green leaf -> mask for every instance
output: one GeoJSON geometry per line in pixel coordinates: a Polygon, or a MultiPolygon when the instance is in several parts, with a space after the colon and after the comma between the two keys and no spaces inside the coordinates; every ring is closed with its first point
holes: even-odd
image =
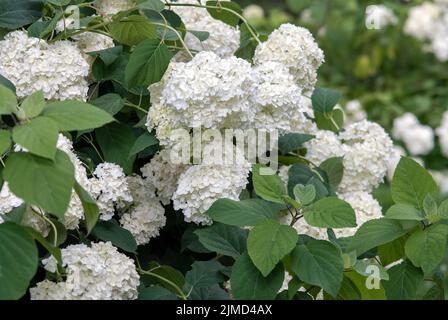
{"type": "Polygon", "coordinates": [[[129,62],[125,70],[125,82],[128,87],[133,87],[139,85],[144,86],[148,86],[161,80],[168,66],[173,55],[165,44],[159,40],[154,40],[148,39],[139,44],[131,55],[129,62]]]}
{"type": "Polygon", "coordinates": [[[104,241],[110,241],[115,246],[124,250],[125,251],[135,253],[137,248],[137,244],[132,234],[127,230],[119,226],[116,222],[108,221],[99,221],[92,230],[91,234],[97,238],[104,241]]]}
{"type": "Polygon", "coordinates": [[[177,300],[177,299],[176,295],[172,292],[162,287],[156,286],[152,286],[154,287],[149,287],[139,290],[139,293],[138,300],[177,300]]]}
{"type": "Polygon", "coordinates": [[[218,20],[220,20],[229,25],[234,27],[238,26],[240,19],[235,13],[242,16],[242,11],[240,7],[237,3],[229,1],[207,1],[206,4],[208,6],[220,7],[218,8],[207,8],[207,10],[212,17],[218,20]]]}
{"type": "Polygon", "coordinates": [[[72,1],[70,0],[46,0],[46,2],[53,4],[57,6],[63,6],[67,5],[72,1]]]}
{"type": "Polygon", "coordinates": [[[319,168],[325,172],[327,176],[329,184],[335,189],[336,189],[342,180],[343,176],[344,169],[343,162],[343,158],[341,157],[334,157],[326,160],[320,164],[319,168]]]}
{"type": "Polygon", "coordinates": [[[419,229],[413,232],[406,242],[405,247],[405,252],[410,261],[416,266],[422,268],[425,274],[429,274],[441,263],[444,258],[448,233],[448,225],[440,224],[435,224],[423,230],[419,229]]]}
{"type": "Polygon", "coordinates": [[[420,269],[413,266],[410,262],[406,260],[398,265],[394,266],[388,270],[390,281],[384,281],[383,285],[386,291],[387,298],[391,300],[409,300],[416,299],[417,295],[417,290],[423,280],[423,274],[420,269]]]}
{"type": "Polygon", "coordinates": [[[448,199],[445,199],[440,205],[438,209],[438,213],[441,219],[448,219],[448,199]]]}
{"type": "Polygon", "coordinates": [[[352,207],[346,202],[335,197],[327,197],[329,198],[324,198],[314,203],[309,210],[304,213],[304,217],[307,223],[313,226],[323,228],[349,228],[357,226],[355,213],[352,207]]]}
{"type": "Polygon", "coordinates": [[[140,15],[131,15],[115,21],[111,24],[110,28],[110,32],[113,39],[120,43],[130,46],[136,45],[146,39],[155,39],[157,35],[155,26],[145,17],[140,15]]]}
{"type": "Polygon", "coordinates": [[[0,129],[0,156],[1,156],[7,151],[8,151],[11,145],[11,135],[9,131],[7,130],[0,129]]]}
{"type": "Polygon", "coordinates": [[[227,226],[223,224],[216,223],[211,226],[206,228],[196,230],[195,233],[198,235],[200,243],[207,249],[217,253],[235,258],[238,258],[246,249],[247,233],[243,229],[232,226],[227,226]]]}
{"type": "Polygon", "coordinates": [[[375,280],[369,280],[368,276],[372,276],[370,274],[366,276],[358,273],[354,271],[344,272],[344,275],[351,280],[358,290],[360,294],[360,300],[385,300],[386,298],[385,290],[384,289],[380,282],[379,288],[367,288],[366,283],[370,282],[375,280]]]}
{"type": "Polygon", "coordinates": [[[31,280],[37,271],[38,263],[38,253],[35,242],[29,234],[21,227],[11,222],[6,222],[0,225],[0,300],[20,299],[26,292],[31,280]]]}
{"type": "Polygon", "coordinates": [[[165,7],[165,5],[162,1],[158,0],[147,0],[143,2],[138,4],[137,7],[141,9],[148,10],[152,10],[157,12],[161,12],[165,7]]]}
{"type": "Polygon", "coordinates": [[[57,260],[58,264],[62,265],[62,259],[61,250],[57,247],[53,246],[50,242],[41,235],[41,233],[30,227],[24,227],[25,230],[31,235],[33,239],[37,241],[57,260]]]}
{"type": "Polygon", "coordinates": [[[313,135],[296,133],[287,133],[287,134],[280,136],[278,142],[278,147],[280,151],[282,154],[286,154],[302,147],[305,142],[309,141],[315,137],[313,135]]]}
{"type": "Polygon", "coordinates": [[[42,17],[42,12],[43,4],[41,0],[2,0],[0,3],[0,28],[17,29],[32,23],[36,21],[42,17]]]}
{"type": "Polygon", "coordinates": [[[149,263],[148,269],[152,270],[151,272],[161,277],[157,277],[152,275],[147,275],[153,280],[154,280],[167,289],[172,290],[175,288],[171,285],[159,278],[162,277],[167,279],[176,285],[180,288],[184,287],[185,282],[185,278],[183,274],[178,270],[170,266],[166,265],[162,265],[157,262],[153,261],[149,263]]]}
{"type": "Polygon", "coordinates": [[[4,115],[11,114],[17,112],[17,101],[15,93],[10,89],[2,85],[0,85],[0,115],[4,115]]]}
{"type": "Polygon", "coordinates": [[[143,151],[147,148],[151,146],[157,145],[159,142],[157,138],[152,134],[150,132],[146,132],[137,138],[135,142],[130,151],[129,155],[132,156],[137,154],[143,151]]]}
{"type": "Polygon", "coordinates": [[[43,110],[45,106],[45,104],[44,95],[42,91],[38,91],[29,96],[23,101],[21,105],[21,109],[25,114],[26,117],[30,119],[35,117],[39,115],[43,110]]]}
{"type": "Polygon", "coordinates": [[[202,41],[202,42],[206,40],[210,37],[210,33],[206,31],[200,31],[192,30],[188,30],[188,32],[194,35],[198,40],[202,41]]]}
{"type": "Polygon", "coordinates": [[[48,159],[53,160],[56,154],[58,137],[58,126],[52,119],[44,117],[38,117],[24,124],[14,127],[12,137],[16,143],[25,148],[31,153],[48,159]]]}
{"type": "Polygon", "coordinates": [[[405,237],[401,237],[389,243],[387,243],[378,247],[378,255],[382,264],[382,265],[386,266],[401,259],[405,256],[404,250],[405,242],[405,237]]]}
{"type": "Polygon", "coordinates": [[[4,86],[5,87],[8,89],[10,89],[14,94],[16,91],[16,89],[13,83],[9,80],[0,74],[0,87],[4,86]]]}
{"type": "Polygon", "coordinates": [[[353,237],[347,249],[347,251],[355,250],[358,256],[373,248],[390,242],[402,236],[407,233],[407,230],[403,228],[399,221],[391,220],[384,218],[367,221],[361,226],[353,237]]]}
{"type": "Polygon", "coordinates": [[[117,123],[113,123],[96,130],[96,137],[104,156],[105,161],[117,164],[117,165],[121,166],[126,174],[130,174],[132,172],[135,155],[130,155],[130,151],[134,144],[136,139],[132,130],[128,126],[117,123]]]}
{"type": "Polygon", "coordinates": [[[270,203],[260,199],[249,199],[240,201],[236,201],[229,199],[219,199],[213,203],[213,204],[207,211],[208,216],[215,221],[234,226],[254,226],[266,219],[277,219],[277,214],[282,207],[279,205],[270,203]]]}
{"type": "Polygon", "coordinates": [[[343,260],[339,249],[329,242],[321,240],[317,240],[310,238],[303,243],[298,244],[291,254],[291,267],[293,272],[304,282],[321,287],[327,292],[334,297],[337,295],[343,279],[343,260]]]}
{"type": "Polygon", "coordinates": [[[188,292],[206,287],[212,286],[220,282],[223,277],[220,272],[224,266],[215,261],[197,261],[192,264],[192,269],[186,273],[185,279],[184,292],[188,292]]]}
{"type": "MultiPolygon", "coordinates": [[[[2,218],[6,221],[13,222],[20,225],[22,224],[22,221],[26,212],[27,207],[26,204],[23,204],[13,209],[5,215],[4,214],[2,218]]],[[[1,173],[1,168],[0,170],[0,175],[1,173]]]]}
{"type": "Polygon", "coordinates": [[[277,176],[273,170],[267,167],[258,164],[254,164],[252,170],[252,178],[255,191],[257,194],[259,196],[265,200],[277,203],[284,204],[282,197],[284,195],[286,195],[286,191],[285,186],[283,182],[279,176],[277,176]]]}
{"type": "Polygon", "coordinates": [[[410,158],[402,157],[395,171],[391,187],[392,198],[395,203],[402,203],[411,205],[423,212],[423,201],[428,193],[436,199],[438,191],[437,185],[430,173],[429,173],[421,166],[416,162],[410,158]]]}
{"type": "Polygon", "coordinates": [[[60,130],[63,131],[84,130],[97,128],[114,121],[114,118],[108,113],[92,105],[78,101],[60,101],[50,103],[46,106],[43,112],[43,116],[50,118],[56,122],[60,130]]]}
{"type": "Polygon", "coordinates": [[[322,173],[316,169],[312,171],[309,167],[305,165],[300,163],[296,163],[291,166],[288,173],[288,192],[290,196],[294,197],[293,191],[294,187],[298,184],[307,185],[314,185],[316,192],[316,199],[320,199],[326,197],[330,194],[329,187],[323,179],[322,173]]]}
{"type": "Polygon", "coordinates": [[[315,111],[314,116],[317,127],[322,130],[327,130],[335,132],[339,132],[344,126],[344,114],[343,110],[336,106],[331,112],[327,113],[323,113],[315,111]]]}
{"type": "Polygon", "coordinates": [[[385,215],[385,217],[389,219],[404,220],[410,220],[421,221],[425,219],[422,213],[413,206],[406,204],[400,203],[392,206],[388,209],[385,215]]]}
{"type": "Polygon", "coordinates": [[[247,253],[245,253],[239,257],[233,266],[230,280],[233,296],[239,300],[270,300],[274,299],[281,287],[284,279],[284,273],[283,266],[280,264],[266,277],[261,274],[259,270],[255,267],[247,253]]]}
{"type": "Polygon", "coordinates": [[[112,117],[116,114],[124,107],[125,103],[124,99],[119,95],[115,93],[109,93],[107,94],[102,96],[94,100],[90,101],[90,103],[99,108],[105,111],[111,115],[112,117]]]}
{"type": "Polygon", "coordinates": [[[91,56],[95,57],[99,57],[101,59],[105,66],[109,66],[115,62],[121,55],[123,51],[123,46],[116,46],[114,47],[98,51],[89,52],[88,54],[91,56]]]}
{"type": "Polygon", "coordinates": [[[342,95],[337,91],[331,89],[325,88],[316,88],[313,93],[311,98],[314,111],[316,111],[324,114],[332,112],[333,108],[337,105],[342,95]]]}
{"type": "Polygon", "coordinates": [[[84,212],[86,228],[87,228],[87,234],[91,234],[90,233],[97,222],[99,217],[99,209],[96,203],[92,198],[88,192],[77,182],[75,182],[75,186],[74,188],[82,204],[84,212]]]}
{"type": "Polygon", "coordinates": [[[389,280],[389,276],[386,269],[381,265],[380,265],[373,259],[369,259],[371,260],[358,260],[355,265],[355,271],[359,274],[368,277],[370,276],[379,280],[389,280]],[[378,269],[379,270],[379,274],[378,275],[369,271],[369,267],[374,267],[378,269]]]}
{"type": "Polygon", "coordinates": [[[282,225],[276,221],[270,220],[266,220],[261,222],[250,231],[247,243],[248,253],[256,267],[260,270],[263,276],[267,276],[275,267],[280,260],[293,250],[298,239],[298,235],[294,228],[286,225],[282,225]]]}
{"type": "Polygon", "coordinates": [[[55,215],[59,218],[63,218],[71,198],[72,192],[75,182],[74,171],[74,167],[68,156],[62,151],[58,150],[53,161],[36,156],[29,153],[14,153],[8,157],[3,174],[4,179],[7,181],[12,192],[28,204],[38,206],[50,213],[55,215]]]}
{"type": "Polygon", "coordinates": [[[294,187],[293,192],[296,200],[300,202],[301,204],[306,205],[307,205],[313,202],[316,196],[316,191],[314,186],[312,185],[308,185],[306,186],[299,184],[294,187]]]}

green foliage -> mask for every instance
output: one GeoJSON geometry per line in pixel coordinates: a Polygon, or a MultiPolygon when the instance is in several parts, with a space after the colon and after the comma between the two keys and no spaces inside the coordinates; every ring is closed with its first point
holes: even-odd
{"type": "Polygon", "coordinates": [[[121,18],[117,18],[111,25],[111,29],[110,31],[113,38],[118,42],[129,46],[136,45],[146,39],[156,39],[156,31],[155,27],[146,17],[139,15],[132,15],[125,17],[121,18]]]}
{"type": "Polygon", "coordinates": [[[128,252],[135,253],[137,248],[137,244],[134,238],[131,233],[127,230],[120,227],[117,223],[110,221],[101,221],[96,224],[92,231],[92,235],[97,238],[104,241],[110,241],[115,246],[124,250],[128,252]]]}
{"type": "Polygon", "coordinates": [[[335,197],[329,197],[320,200],[314,203],[309,210],[305,212],[304,216],[307,223],[315,227],[332,228],[339,228],[356,227],[356,218],[355,213],[351,206],[346,202],[335,197]]]}
{"type": "Polygon", "coordinates": [[[0,28],[15,29],[20,28],[37,20],[42,17],[42,6],[43,4],[41,0],[3,0],[0,4],[0,28]]]}
{"type": "Polygon", "coordinates": [[[220,254],[229,256],[237,259],[246,249],[247,233],[243,230],[237,227],[227,226],[223,224],[215,223],[215,224],[207,228],[196,230],[195,232],[198,237],[201,244],[209,250],[220,254]]]}
{"type": "Polygon", "coordinates": [[[256,194],[265,200],[277,203],[284,204],[283,196],[286,194],[286,190],[284,184],[279,176],[275,175],[272,169],[257,164],[253,166],[252,170],[254,187],[256,194]]]}
{"type": "Polygon", "coordinates": [[[17,100],[15,95],[13,91],[7,87],[0,85],[0,115],[4,115],[13,113],[17,111],[17,100]]]}
{"type": "Polygon", "coordinates": [[[206,5],[213,8],[207,8],[207,10],[213,18],[220,20],[231,26],[237,26],[240,20],[240,18],[233,13],[237,13],[238,15],[242,15],[242,11],[240,7],[237,3],[229,1],[230,2],[224,1],[226,2],[216,1],[206,1],[206,5]]]}

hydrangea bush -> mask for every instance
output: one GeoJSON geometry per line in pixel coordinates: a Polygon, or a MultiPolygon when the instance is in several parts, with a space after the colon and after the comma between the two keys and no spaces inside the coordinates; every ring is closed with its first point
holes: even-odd
{"type": "MultiPolygon", "coordinates": [[[[268,35],[262,35],[243,17],[241,7],[232,1],[80,0],[14,1],[7,1],[0,19],[0,164],[0,299],[66,300],[179,299],[409,299],[444,296],[444,283],[437,272],[444,258],[448,233],[448,202],[437,202],[438,188],[432,176],[413,159],[397,156],[391,138],[378,123],[345,115],[338,103],[342,97],[338,91],[317,86],[318,70],[326,59],[310,30],[293,24],[284,24],[268,35]],[[393,161],[392,196],[394,205],[384,212],[372,193],[389,172],[393,161]],[[252,158],[244,152],[253,142],[247,132],[256,129],[273,139],[268,149],[252,158]],[[180,154],[174,136],[181,131],[195,153],[183,162],[176,162],[172,154],[180,154]],[[234,161],[217,163],[210,160],[217,150],[234,161]],[[233,129],[229,145],[216,136],[233,129]],[[197,131],[204,142],[196,150],[197,131]],[[237,143],[240,132],[244,137],[242,146],[237,143]]],[[[399,127],[419,125],[412,119],[403,119],[399,127]]]]}

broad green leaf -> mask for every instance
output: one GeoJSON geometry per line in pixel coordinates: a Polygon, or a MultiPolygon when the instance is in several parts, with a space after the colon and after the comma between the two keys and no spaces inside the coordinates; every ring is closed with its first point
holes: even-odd
{"type": "Polygon", "coordinates": [[[0,300],[20,299],[26,292],[31,280],[37,271],[38,263],[38,253],[36,245],[33,239],[23,228],[16,224],[11,222],[6,222],[0,225],[0,300]]]}
{"type": "Polygon", "coordinates": [[[0,156],[1,156],[7,151],[8,151],[11,145],[11,135],[9,131],[7,130],[0,129],[0,156]]]}
{"type": "Polygon", "coordinates": [[[341,96],[339,92],[332,89],[324,88],[316,88],[313,93],[311,98],[314,111],[316,111],[324,114],[326,113],[330,113],[340,100],[341,96]]]}
{"type": "MultiPolygon", "coordinates": [[[[13,209],[1,218],[5,221],[13,222],[20,225],[22,224],[22,221],[26,212],[27,208],[26,204],[23,204],[13,209]]],[[[1,173],[1,168],[0,170],[0,175],[1,173]]]]}
{"type": "Polygon", "coordinates": [[[16,91],[16,89],[13,83],[9,80],[0,74],[0,87],[3,86],[11,90],[14,94],[16,91]]]}
{"type": "Polygon", "coordinates": [[[318,170],[312,170],[307,166],[301,163],[297,163],[292,165],[288,172],[288,192],[290,196],[294,197],[293,191],[294,187],[298,184],[307,185],[314,185],[316,192],[316,199],[320,199],[328,196],[330,193],[329,189],[330,187],[324,180],[322,173],[318,170]]]}
{"type": "Polygon", "coordinates": [[[26,98],[22,103],[20,107],[23,112],[24,112],[26,117],[30,119],[35,117],[39,115],[45,107],[45,103],[44,96],[42,91],[37,91],[31,95],[26,98]]]}
{"type": "Polygon", "coordinates": [[[370,288],[367,287],[367,283],[377,281],[368,277],[368,275],[362,275],[354,271],[344,272],[344,276],[345,276],[351,280],[358,290],[360,294],[360,300],[386,300],[386,294],[381,282],[379,282],[379,288],[374,287],[370,288]]]}
{"type": "Polygon", "coordinates": [[[122,85],[124,84],[124,72],[127,65],[129,61],[129,54],[123,54],[118,56],[114,62],[108,65],[107,65],[100,59],[95,60],[92,66],[92,76],[95,82],[99,82],[110,81],[114,81],[122,85]]]}
{"type": "Polygon", "coordinates": [[[205,5],[216,7],[214,8],[207,8],[207,10],[212,17],[216,19],[220,20],[229,25],[235,27],[239,24],[240,19],[238,15],[242,16],[242,9],[237,3],[229,1],[207,1],[205,5]]]}
{"type": "Polygon", "coordinates": [[[380,280],[389,280],[389,276],[386,269],[381,265],[380,265],[373,259],[366,259],[362,260],[358,260],[355,265],[354,267],[355,271],[359,274],[367,277],[370,276],[373,278],[380,280]],[[375,268],[379,271],[378,274],[376,274],[370,271],[369,268],[375,268]]]}
{"type": "Polygon", "coordinates": [[[194,226],[190,225],[185,231],[182,236],[181,243],[181,252],[183,252],[187,249],[198,253],[210,253],[213,252],[207,249],[199,242],[199,238],[195,233],[195,232],[198,228],[194,226]]]}
{"type": "Polygon", "coordinates": [[[436,199],[438,191],[437,185],[429,172],[428,172],[416,162],[410,158],[402,157],[395,171],[391,187],[392,197],[395,203],[402,203],[411,205],[417,208],[418,210],[423,211],[423,202],[427,194],[429,194],[436,199]]]}
{"type": "Polygon", "coordinates": [[[104,241],[110,241],[113,245],[126,251],[135,253],[137,248],[137,244],[132,234],[127,230],[119,226],[116,222],[108,221],[99,221],[92,230],[91,234],[97,238],[104,241]]]}
{"type": "Polygon", "coordinates": [[[258,164],[254,164],[252,171],[252,178],[255,191],[257,194],[259,196],[265,200],[277,203],[283,204],[284,202],[282,198],[283,195],[286,195],[286,191],[285,186],[283,182],[279,176],[277,176],[273,170],[267,167],[258,164]]]}
{"type": "Polygon", "coordinates": [[[440,217],[440,218],[444,219],[448,219],[448,199],[446,199],[440,204],[438,209],[438,213],[440,217]]]}
{"type": "Polygon", "coordinates": [[[280,136],[278,142],[278,146],[279,150],[282,154],[286,154],[302,147],[305,142],[309,141],[315,137],[313,135],[296,133],[287,133],[287,134],[280,136]]]}
{"type": "Polygon", "coordinates": [[[172,292],[162,287],[156,286],[152,286],[154,287],[149,287],[139,290],[138,300],[177,300],[177,296],[172,292]]]}
{"type": "Polygon", "coordinates": [[[416,266],[422,268],[425,274],[431,273],[442,261],[445,255],[446,244],[448,235],[448,225],[440,224],[435,224],[423,230],[419,229],[413,232],[406,242],[405,247],[405,252],[410,261],[416,266]]]}
{"type": "Polygon", "coordinates": [[[157,145],[159,142],[157,138],[152,134],[150,132],[146,132],[137,138],[135,142],[130,151],[129,155],[132,156],[137,154],[143,151],[147,148],[151,146],[157,145]]]}
{"type": "Polygon", "coordinates": [[[72,1],[70,0],[46,0],[46,2],[53,4],[57,6],[63,6],[67,5],[72,1]]]}
{"type": "Polygon", "coordinates": [[[112,116],[116,114],[124,107],[125,103],[123,98],[119,95],[115,93],[109,93],[107,94],[102,96],[94,100],[90,101],[90,103],[101,109],[102,109],[108,113],[112,116]]]}
{"type": "Polygon", "coordinates": [[[157,12],[161,12],[165,7],[165,5],[162,1],[158,0],[147,0],[138,4],[138,8],[146,10],[152,10],[157,12]]]}
{"type": "Polygon", "coordinates": [[[59,246],[63,244],[67,239],[67,230],[62,222],[53,218],[49,217],[56,229],[56,233],[55,233],[53,228],[50,228],[50,231],[46,239],[49,243],[56,244],[56,246],[59,246]]]}
{"type": "Polygon", "coordinates": [[[250,231],[247,243],[248,253],[256,267],[260,270],[264,277],[266,276],[273,270],[280,260],[293,250],[298,239],[298,235],[294,228],[287,225],[283,225],[276,221],[270,220],[266,220],[261,222],[250,231]]]}
{"type": "Polygon", "coordinates": [[[15,93],[8,88],[2,85],[0,85],[0,115],[4,115],[11,114],[17,112],[17,99],[15,93]]]}
{"type": "Polygon", "coordinates": [[[401,237],[391,242],[385,244],[378,247],[378,255],[382,264],[382,265],[386,266],[401,259],[405,256],[404,248],[406,240],[406,237],[401,237]]]}
{"type": "Polygon", "coordinates": [[[219,283],[224,278],[219,271],[224,267],[215,261],[197,261],[192,264],[192,270],[188,271],[185,277],[184,292],[189,292],[200,289],[205,287],[209,287],[219,283]]]}
{"type": "Polygon", "coordinates": [[[301,204],[306,205],[307,205],[313,202],[316,196],[316,191],[314,186],[313,185],[309,185],[305,186],[301,184],[299,184],[294,187],[293,192],[296,200],[300,202],[301,204]]]}
{"type": "Polygon", "coordinates": [[[144,86],[148,86],[161,80],[168,66],[173,55],[165,44],[159,40],[154,40],[148,39],[139,44],[131,55],[125,70],[125,82],[128,87],[133,87],[139,85],[144,86]]]}
{"type": "Polygon", "coordinates": [[[344,126],[344,114],[343,110],[336,106],[331,112],[327,113],[323,113],[315,111],[314,113],[314,117],[317,127],[322,130],[327,130],[335,132],[339,132],[344,126]]]}
{"type": "Polygon", "coordinates": [[[224,225],[224,224],[215,223],[211,226],[206,228],[196,230],[195,233],[198,235],[200,243],[207,249],[222,255],[230,256],[237,259],[242,253],[246,251],[247,232],[238,227],[224,225]]]}
{"type": "Polygon", "coordinates": [[[15,153],[9,156],[7,160],[3,175],[13,193],[24,200],[27,204],[39,206],[46,211],[57,216],[59,218],[63,218],[71,198],[72,192],[75,182],[74,171],[74,167],[69,157],[62,151],[58,150],[55,157],[54,161],[35,156],[29,153],[15,153]]]}
{"type": "Polygon", "coordinates": [[[114,121],[114,118],[108,113],[92,105],[78,101],[62,101],[49,103],[45,108],[43,112],[43,116],[50,118],[56,122],[60,130],[63,131],[84,130],[97,128],[114,121]]]}
{"type": "MultiPolygon", "coordinates": [[[[149,263],[148,269],[153,273],[161,277],[151,276],[150,274],[149,278],[156,281],[162,286],[169,290],[173,290],[173,286],[162,280],[160,277],[167,279],[174,284],[180,288],[184,286],[185,282],[185,278],[183,274],[178,270],[168,265],[162,265],[157,262],[153,261],[149,263]]],[[[213,267],[216,265],[212,263],[213,267]]]]}
{"type": "Polygon", "coordinates": [[[125,125],[117,123],[113,123],[96,130],[96,137],[104,156],[105,161],[117,164],[117,165],[121,166],[126,174],[131,174],[135,157],[136,156],[130,154],[132,148],[135,143],[136,138],[131,128],[125,125]]]}
{"type": "Polygon", "coordinates": [[[198,39],[201,41],[205,41],[206,40],[210,37],[210,33],[206,31],[200,31],[192,30],[188,30],[188,32],[192,34],[198,39]]]}
{"type": "Polygon", "coordinates": [[[31,235],[33,239],[39,242],[57,261],[61,266],[62,264],[62,259],[61,250],[57,247],[56,247],[43,237],[41,233],[30,227],[24,227],[25,230],[31,235]]]}
{"type": "Polygon", "coordinates": [[[291,254],[291,267],[293,272],[304,282],[321,287],[327,292],[334,297],[337,295],[343,279],[343,260],[339,249],[329,242],[321,240],[317,240],[310,238],[302,243],[298,244],[291,254]]]}
{"type": "Polygon", "coordinates": [[[358,256],[373,248],[390,242],[402,236],[407,233],[407,230],[403,228],[399,221],[391,220],[384,218],[367,221],[359,228],[351,241],[347,249],[349,251],[355,250],[358,256]]]}
{"type": "Polygon", "coordinates": [[[383,285],[386,291],[387,298],[390,300],[411,300],[416,299],[417,294],[417,290],[423,280],[423,274],[420,269],[413,266],[409,261],[406,260],[401,263],[392,267],[388,272],[390,279],[389,281],[384,281],[383,285]]]}
{"type": "Polygon", "coordinates": [[[441,218],[438,213],[438,207],[436,202],[434,198],[429,194],[427,194],[423,202],[423,206],[426,217],[430,223],[434,223],[439,221],[442,219],[441,218]]]}
{"type": "Polygon", "coordinates": [[[266,219],[277,219],[277,215],[282,206],[259,199],[249,199],[240,201],[236,201],[229,199],[219,199],[213,203],[213,205],[208,209],[207,214],[215,221],[234,226],[254,226],[266,219]]]}
{"type": "Polygon", "coordinates": [[[404,220],[410,220],[421,221],[425,219],[422,213],[414,207],[414,206],[402,203],[400,203],[392,206],[388,209],[385,215],[385,217],[389,219],[404,220]]]}
{"type": "Polygon", "coordinates": [[[121,55],[123,51],[123,47],[121,46],[116,46],[114,47],[98,51],[89,52],[88,54],[91,56],[95,57],[99,57],[101,59],[105,66],[109,66],[115,62],[121,55]]]}
{"type": "Polygon", "coordinates": [[[75,186],[74,188],[76,193],[81,201],[83,207],[86,227],[88,235],[90,233],[97,222],[99,217],[99,209],[96,203],[92,198],[88,192],[77,182],[75,182],[75,186]]]}
{"type": "Polygon", "coordinates": [[[140,15],[132,15],[130,16],[124,17],[119,20],[114,21],[111,25],[110,30],[111,36],[118,42],[130,46],[136,45],[146,39],[152,39],[156,38],[156,29],[154,25],[145,17],[140,15]]]}
{"type": "Polygon", "coordinates": [[[327,197],[329,198],[324,198],[314,203],[304,214],[305,221],[312,226],[323,228],[347,228],[356,227],[356,216],[354,211],[350,204],[342,200],[335,197],[327,197]]]}
{"type": "Polygon", "coordinates": [[[31,153],[48,159],[53,160],[56,154],[57,149],[56,147],[58,139],[58,126],[52,119],[44,117],[38,117],[13,128],[12,139],[19,145],[26,149],[31,153]]]}
{"type": "Polygon", "coordinates": [[[229,294],[228,292],[221,288],[219,284],[217,284],[207,287],[197,288],[190,293],[189,299],[194,300],[220,300],[220,301],[224,300],[228,300],[230,299],[229,294]]]}
{"type": "Polygon", "coordinates": [[[327,176],[329,184],[335,189],[336,189],[342,180],[343,176],[344,169],[343,162],[343,158],[341,157],[333,157],[335,158],[330,158],[326,160],[320,164],[319,168],[325,172],[327,176]]]}
{"type": "Polygon", "coordinates": [[[17,29],[32,23],[36,21],[42,17],[42,12],[43,4],[42,0],[2,0],[0,3],[0,28],[17,29]]]}
{"type": "Polygon", "coordinates": [[[274,299],[281,287],[283,282],[285,273],[281,264],[278,265],[270,274],[265,277],[260,272],[253,264],[248,254],[245,253],[239,257],[233,266],[230,280],[233,296],[239,300],[270,300],[274,299]]]}

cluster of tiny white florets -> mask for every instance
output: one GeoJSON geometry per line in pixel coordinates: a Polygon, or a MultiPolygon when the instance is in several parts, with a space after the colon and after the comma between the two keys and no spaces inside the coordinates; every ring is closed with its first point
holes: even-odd
{"type": "Polygon", "coordinates": [[[315,133],[315,138],[304,144],[307,150],[306,158],[314,164],[319,165],[324,161],[329,158],[336,157],[341,157],[344,153],[342,149],[342,144],[337,136],[334,132],[325,130],[320,130],[315,133]]]}
{"type": "Polygon", "coordinates": [[[100,219],[105,220],[110,220],[113,216],[115,212],[115,209],[121,209],[125,207],[133,201],[126,177],[126,176],[121,167],[115,164],[106,162],[98,165],[93,174],[94,177],[89,180],[90,193],[96,201],[101,213],[100,219]]]}
{"type": "Polygon", "coordinates": [[[408,17],[404,27],[404,32],[422,41],[426,41],[428,44],[424,49],[433,53],[434,53],[438,60],[443,62],[448,61],[448,40],[447,36],[448,30],[448,3],[445,1],[437,1],[433,2],[426,2],[410,9],[408,17]]]}
{"type": "Polygon", "coordinates": [[[150,239],[159,236],[160,230],[166,223],[165,210],[160,203],[159,199],[155,197],[155,191],[152,185],[146,183],[142,177],[135,175],[127,178],[128,185],[133,199],[133,203],[131,207],[127,209],[120,219],[120,225],[132,233],[138,245],[142,245],[148,243],[150,239]]]}
{"type": "Polygon", "coordinates": [[[82,52],[77,48],[75,44],[69,41],[60,41],[53,44],[48,44],[43,40],[30,37],[23,31],[13,31],[5,36],[4,40],[0,42],[0,74],[8,79],[15,85],[18,97],[23,98],[37,91],[42,90],[46,99],[51,100],[62,100],[75,99],[85,101],[87,97],[88,85],[86,78],[89,74],[90,65],[84,58],[82,52]]]}
{"type": "MultiPolygon", "coordinates": [[[[63,265],[66,271],[66,277],[65,281],[56,283],[48,280],[39,283],[34,287],[30,289],[31,299],[36,300],[129,300],[136,299],[138,294],[137,290],[140,280],[133,261],[123,254],[119,253],[115,247],[109,242],[105,243],[99,243],[93,243],[90,248],[84,244],[71,245],[61,250],[63,265]]],[[[56,259],[52,256],[42,261],[46,270],[52,272],[56,272],[56,259]]]]}
{"type": "Polygon", "coordinates": [[[0,190],[0,220],[2,215],[5,215],[10,212],[15,208],[19,207],[23,204],[23,200],[14,195],[10,190],[7,182],[5,182],[0,190]]]}
{"type": "MultiPolygon", "coordinates": [[[[197,51],[209,51],[213,52],[220,57],[224,58],[232,56],[239,47],[240,43],[240,32],[237,27],[233,27],[221,21],[214,19],[205,8],[201,8],[184,6],[174,6],[170,8],[180,16],[187,30],[196,31],[209,32],[209,37],[204,41],[200,41],[192,32],[187,32],[185,39],[188,48],[197,51]]],[[[200,4],[205,5],[206,1],[202,0],[180,0],[175,3],[184,4],[200,4]]],[[[177,60],[185,60],[187,57],[183,51],[182,54],[176,57],[177,60]]]]}
{"type": "Polygon", "coordinates": [[[283,24],[269,36],[268,40],[258,46],[255,52],[254,61],[255,64],[262,64],[268,61],[275,61],[283,64],[288,67],[290,72],[294,77],[299,86],[305,91],[312,91],[317,80],[317,70],[324,61],[324,55],[322,51],[316,43],[312,35],[307,29],[290,24],[283,24]]]}
{"type": "Polygon", "coordinates": [[[408,112],[399,117],[395,118],[393,124],[392,135],[395,139],[403,141],[406,147],[410,154],[414,156],[421,155],[425,155],[429,153],[434,147],[434,133],[431,127],[421,124],[414,114],[408,112]]]}
{"type": "Polygon", "coordinates": [[[132,0],[95,0],[95,2],[93,3],[96,8],[98,13],[103,16],[114,15],[122,11],[125,11],[131,9],[135,6],[135,2],[132,0]]]}
{"type": "Polygon", "coordinates": [[[82,52],[87,53],[93,52],[100,51],[111,48],[115,46],[113,39],[105,35],[92,32],[85,32],[81,34],[74,37],[75,42],[77,46],[82,52]]]}
{"type": "Polygon", "coordinates": [[[398,19],[394,12],[389,8],[384,5],[369,5],[366,9],[366,25],[375,24],[375,28],[382,29],[390,25],[395,25],[398,23],[398,19]]]}
{"type": "Polygon", "coordinates": [[[348,124],[361,121],[367,119],[367,114],[365,110],[364,110],[360,101],[358,100],[351,100],[346,103],[344,107],[345,114],[344,123],[348,124]]]}
{"type": "Polygon", "coordinates": [[[447,157],[448,157],[448,111],[443,114],[442,120],[440,126],[436,129],[436,133],[438,137],[442,153],[447,157]]]}

